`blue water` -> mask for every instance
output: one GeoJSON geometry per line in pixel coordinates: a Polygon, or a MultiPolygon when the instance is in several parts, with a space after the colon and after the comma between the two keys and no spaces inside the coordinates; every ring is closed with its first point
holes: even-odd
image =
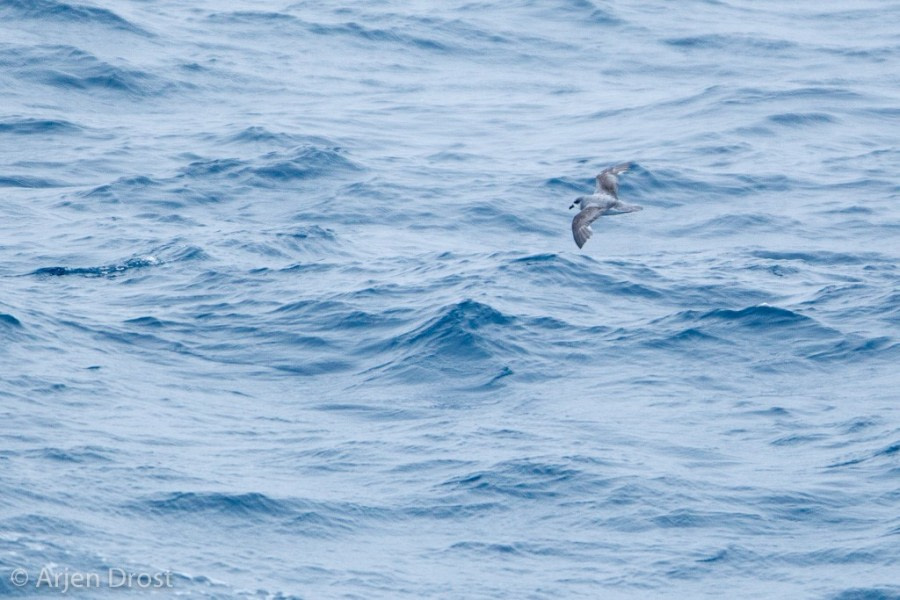
{"type": "MultiPolygon", "coordinates": [[[[37,573],[167,572],[174,592],[189,598],[900,598],[900,69],[900,4],[873,0],[808,2],[516,0],[338,3],[261,0],[0,0],[0,595],[59,597],[61,589],[36,586],[37,573]],[[620,198],[645,210],[600,220],[582,252],[571,239],[569,203],[591,189],[598,170],[626,160],[636,164],[621,180],[620,198]],[[17,567],[31,577],[23,586],[11,580],[17,567]]],[[[110,589],[87,589],[79,597],[109,598],[110,589]]]]}

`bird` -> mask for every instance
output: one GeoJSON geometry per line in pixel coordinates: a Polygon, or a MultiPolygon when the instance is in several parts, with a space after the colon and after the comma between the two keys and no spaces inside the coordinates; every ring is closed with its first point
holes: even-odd
{"type": "Polygon", "coordinates": [[[639,211],[644,208],[637,205],[627,204],[618,200],[618,175],[624,173],[631,167],[631,163],[624,163],[604,169],[596,177],[596,189],[594,193],[576,198],[569,209],[579,206],[580,210],[572,220],[572,231],[576,245],[581,249],[593,233],[591,225],[596,219],[603,215],[614,215],[639,211]]]}

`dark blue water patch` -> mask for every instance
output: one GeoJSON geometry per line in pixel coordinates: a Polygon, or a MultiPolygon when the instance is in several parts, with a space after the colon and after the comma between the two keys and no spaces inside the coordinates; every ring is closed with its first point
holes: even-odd
{"type": "Polygon", "coordinates": [[[138,502],[132,507],[139,512],[145,510],[159,516],[199,513],[210,513],[236,517],[273,516],[289,515],[294,511],[291,502],[275,499],[260,493],[231,494],[214,492],[175,492],[156,498],[146,499],[138,502]]]}
{"type": "Polygon", "coordinates": [[[49,447],[27,453],[27,456],[32,456],[47,460],[64,463],[111,462],[110,453],[115,454],[108,449],[95,446],[83,446],[65,449],[56,447],[49,447]]]}
{"type": "Polygon", "coordinates": [[[650,206],[666,208],[688,204],[694,207],[704,204],[705,199],[726,198],[732,199],[757,194],[768,182],[758,180],[749,182],[740,175],[723,175],[713,179],[705,172],[702,177],[692,175],[689,170],[656,169],[652,172],[635,163],[628,173],[620,178],[619,197],[624,200],[650,206]]]}
{"type": "Polygon", "coordinates": [[[820,250],[803,252],[793,251],[763,250],[757,250],[750,252],[753,257],[784,261],[799,261],[814,265],[827,266],[865,264],[883,264],[889,261],[882,255],[876,253],[863,251],[856,253],[846,253],[820,250]]]}
{"type": "Polygon", "coordinates": [[[272,152],[260,157],[257,162],[264,163],[260,166],[254,166],[248,167],[247,171],[253,175],[255,183],[259,185],[276,185],[293,183],[297,180],[301,180],[350,172],[358,172],[363,168],[345,156],[345,152],[341,147],[322,148],[314,146],[304,146],[287,153],[283,152],[272,152]]]}
{"type": "MultiPolygon", "coordinates": [[[[775,306],[765,305],[758,305],[738,310],[724,309],[718,309],[701,314],[697,317],[701,321],[707,321],[711,320],[733,322],[752,329],[768,329],[794,326],[799,325],[817,325],[815,321],[809,317],[793,311],[775,306]]],[[[685,317],[689,313],[684,313],[685,317]]]]}
{"type": "Polygon", "coordinates": [[[644,345],[653,348],[665,348],[683,351],[690,349],[694,351],[700,351],[705,348],[712,352],[721,352],[724,346],[730,345],[730,342],[724,338],[705,332],[698,328],[690,327],[671,334],[664,338],[658,338],[644,341],[644,345]]]}
{"type": "Polygon", "coordinates": [[[789,265],[775,264],[754,264],[746,267],[748,271],[759,271],[767,273],[780,278],[797,276],[802,272],[798,269],[789,265]]]}
{"type": "Polygon", "coordinates": [[[446,53],[460,48],[452,47],[433,38],[413,35],[401,30],[369,27],[353,22],[347,22],[340,24],[329,24],[311,23],[307,24],[307,28],[311,33],[325,37],[346,36],[364,42],[370,42],[432,52],[446,53]]]}
{"type": "Polygon", "coordinates": [[[839,361],[850,362],[865,360],[876,358],[884,360],[895,360],[900,358],[900,343],[895,342],[892,338],[884,337],[867,338],[860,336],[849,336],[845,339],[840,340],[829,349],[812,353],[809,358],[816,361],[825,362],[839,361]]]}
{"type": "MultiPolygon", "coordinates": [[[[337,413],[350,414],[356,419],[374,422],[414,421],[423,418],[423,411],[401,408],[394,404],[395,399],[391,398],[389,405],[373,405],[369,400],[362,400],[366,403],[323,403],[312,406],[310,408],[328,413],[337,413]]],[[[315,450],[315,456],[317,463],[312,468],[318,471],[349,471],[358,469],[358,463],[347,460],[342,452],[343,461],[335,458],[336,451],[324,450],[315,450]],[[318,461],[325,456],[329,456],[328,461],[318,461]]],[[[352,391],[365,391],[364,385],[352,391]]],[[[354,393],[354,397],[363,397],[354,393]]]]}
{"type": "Polygon", "coordinates": [[[55,0],[4,0],[0,6],[0,14],[6,13],[7,18],[11,16],[43,22],[61,22],[71,25],[90,24],[97,25],[110,29],[121,30],[145,36],[150,36],[149,32],[130,22],[109,9],[79,4],[68,3],[55,0]]]}
{"type": "Polygon", "coordinates": [[[428,383],[442,380],[446,383],[463,389],[489,389],[505,381],[513,374],[513,370],[506,361],[509,357],[524,356],[525,351],[515,338],[515,330],[519,327],[515,318],[503,314],[488,305],[470,300],[465,300],[439,310],[437,315],[420,325],[400,334],[359,344],[353,355],[377,364],[363,372],[368,381],[402,381],[409,384],[428,383]]]}
{"type": "Polygon", "coordinates": [[[32,135],[41,134],[61,134],[76,133],[83,129],[79,126],[66,120],[58,119],[18,118],[10,119],[0,120],[0,134],[32,135]]]}
{"type": "MultiPolygon", "coordinates": [[[[218,204],[229,200],[238,188],[234,185],[223,185],[222,179],[236,179],[242,183],[246,183],[247,176],[241,176],[249,170],[249,162],[236,159],[211,159],[192,162],[173,177],[163,178],[152,177],[145,175],[133,175],[121,177],[110,183],[100,185],[78,192],[78,198],[89,200],[101,200],[105,202],[138,205],[166,211],[162,218],[184,218],[170,212],[196,205],[218,204]]],[[[69,199],[65,205],[80,209],[89,206],[69,199]]]]}
{"type": "Polygon", "coordinates": [[[830,524],[847,523],[858,520],[846,511],[846,506],[854,504],[853,499],[846,494],[837,492],[829,495],[800,492],[786,492],[763,496],[755,500],[755,506],[767,518],[788,523],[804,522],[817,524],[820,528],[830,524]]]}
{"type": "Polygon", "coordinates": [[[279,232],[275,234],[275,238],[278,244],[287,250],[293,252],[304,252],[314,248],[320,248],[324,246],[332,247],[338,240],[337,234],[333,229],[322,227],[318,225],[307,225],[292,228],[288,231],[279,232]]]}
{"type": "Polygon", "coordinates": [[[174,242],[154,247],[145,254],[132,257],[124,261],[107,265],[90,267],[76,267],[58,266],[42,267],[27,274],[36,276],[53,277],[73,276],[94,277],[116,277],[132,271],[169,263],[204,260],[209,257],[200,247],[174,242]]]}
{"type": "Polygon", "coordinates": [[[508,366],[504,365],[492,376],[484,383],[476,387],[475,389],[483,390],[496,388],[505,378],[512,376],[515,372],[508,366]]]}
{"type": "Polygon", "coordinates": [[[8,176],[0,175],[0,187],[30,188],[33,189],[63,187],[67,185],[66,183],[46,178],[33,177],[20,175],[12,175],[8,176]]]}
{"type": "Polygon", "coordinates": [[[796,434],[782,436],[770,442],[770,445],[778,447],[787,447],[804,445],[823,440],[829,439],[829,436],[822,434],[808,434],[804,435],[796,434]]]}
{"type": "Polygon", "coordinates": [[[75,331],[83,332],[102,343],[112,343],[121,351],[136,353],[146,360],[148,351],[154,352],[154,360],[161,364],[169,365],[181,363],[185,356],[201,358],[208,358],[197,353],[192,339],[190,346],[181,342],[163,337],[162,333],[145,328],[140,331],[132,331],[137,328],[132,325],[130,329],[122,329],[95,325],[67,319],[59,323],[75,331]]]}
{"type": "Polygon", "coordinates": [[[260,11],[233,11],[210,14],[207,18],[210,22],[219,23],[237,28],[248,34],[254,34],[262,28],[269,34],[315,35],[331,39],[345,37],[359,45],[372,43],[433,52],[446,52],[451,49],[443,42],[434,37],[435,32],[449,33],[461,37],[471,34],[466,26],[457,20],[449,27],[442,21],[428,17],[405,19],[404,26],[374,27],[371,23],[361,24],[354,21],[339,23],[325,23],[305,21],[286,12],[260,11]],[[435,23],[445,25],[445,27],[436,27],[435,23]],[[422,35],[417,35],[415,31],[420,31],[422,35]],[[430,21],[430,24],[418,21],[430,21]]]}
{"type": "Polygon", "coordinates": [[[640,298],[650,300],[664,297],[669,294],[660,287],[666,283],[652,269],[641,266],[626,265],[616,269],[618,276],[610,274],[610,266],[584,255],[544,253],[505,260],[498,268],[499,273],[515,277],[515,279],[541,285],[549,285],[591,289],[607,295],[619,297],[640,298]],[[640,279],[651,279],[660,286],[637,281],[640,279]]]}
{"type": "Polygon", "coordinates": [[[555,192],[567,192],[567,193],[583,195],[590,192],[590,188],[585,186],[584,182],[572,178],[558,177],[554,177],[546,180],[543,185],[555,192]]]}
{"type": "Polygon", "coordinates": [[[846,434],[852,434],[868,430],[884,423],[884,419],[881,417],[868,418],[862,417],[852,419],[842,425],[842,431],[846,434]]]}
{"type": "Polygon", "coordinates": [[[358,331],[362,334],[375,333],[382,330],[389,329],[408,324],[415,314],[414,309],[399,307],[373,311],[362,310],[351,304],[338,301],[316,300],[301,300],[282,305],[269,313],[271,323],[290,328],[301,327],[308,331],[358,331]]]}
{"type": "Polygon", "coordinates": [[[763,104],[771,106],[778,106],[787,103],[795,103],[799,100],[804,102],[802,106],[807,107],[809,102],[820,103],[824,100],[841,101],[854,101],[865,100],[866,96],[847,87],[827,86],[805,86],[801,87],[776,90],[756,87],[742,87],[731,90],[720,102],[725,105],[752,105],[763,104]]]}
{"type": "Polygon", "coordinates": [[[826,113],[812,112],[804,113],[784,113],[772,115],[767,118],[768,121],[775,124],[784,126],[797,127],[835,123],[839,121],[836,118],[826,113]]]}
{"type": "Polygon", "coordinates": [[[468,552],[472,552],[483,555],[516,555],[521,554],[517,544],[486,543],[482,542],[470,542],[458,542],[453,544],[449,549],[456,551],[460,550],[468,552]]]}
{"type": "Polygon", "coordinates": [[[475,465],[474,461],[458,459],[442,458],[440,459],[426,459],[420,460],[412,459],[412,462],[407,462],[394,466],[391,471],[397,473],[415,473],[419,472],[426,473],[432,470],[455,468],[461,468],[475,465]]]}
{"type": "MultiPolygon", "coordinates": [[[[582,487],[586,485],[583,472],[560,464],[542,463],[529,460],[517,460],[498,464],[490,469],[452,478],[441,484],[443,488],[482,495],[494,495],[504,497],[512,497],[530,500],[544,500],[561,496],[576,487],[582,487]]],[[[600,482],[600,487],[605,487],[605,482],[600,482]]]]}
{"type": "Polygon", "coordinates": [[[136,269],[142,269],[159,264],[157,260],[153,260],[145,258],[131,258],[121,263],[92,267],[71,267],[59,266],[43,267],[31,272],[30,275],[48,277],[80,276],[89,278],[96,277],[101,277],[114,278],[125,274],[136,269]]]}
{"type": "Polygon", "coordinates": [[[125,504],[122,508],[131,513],[154,516],[166,520],[199,518],[204,524],[213,520],[227,526],[244,526],[254,529],[265,528],[292,534],[318,538],[335,537],[359,530],[360,527],[381,522],[393,522],[404,517],[402,511],[348,502],[317,502],[296,498],[277,499],[259,492],[237,493],[207,492],[177,492],[153,496],[125,504]]]}
{"type": "Polygon", "coordinates": [[[308,510],[291,517],[279,526],[277,530],[293,535],[301,535],[305,537],[320,539],[331,539],[345,534],[349,534],[358,529],[358,525],[353,519],[345,517],[337,513],[326,514],[319,510],[308,510]]]}
{"type": "Polygon", "coordinates": [[[594,24],[607,26],[624,24],[626,22],[618,17],[612,10],[604,8],[599,8],[591,2],[582,1],[584,2],[572,2],[575,4],[584,5],[584,8],[589,9],[590,13],[586,21],[594,24]]]}
{"type": "Polygon", "coordinates": [[[157,189],[161,186],[161,182],[150,177],[141,175],[120,177],[111,183],[98,186],[92,188],[79,194],[83,198],[94,198],[117,202],[125,201],[131,198],[137,193],[143,190],[150,189],[157,189]]]}
{"type": "Polygon", "coordinates": [[[409,354],[411,360],[433,359],[451,361],[455,360],[476,361],[491,357],[498,344],[491,334],[512,324],[514,320],[488,305],[468,299],[443,308],[438,316],[410,332],[394,337],[385,344],[379,344],[385,351],[389,349],[400,349],[409,354]]]}
{"type": "MultiPolygon", "coordinates": [[[[819,355],[842,343],[847,337],[840,331],[823,325],[817,321],[798,312],[774,306],[758,305],[739,309],[716,309],[709,311],[688,310],[652,321],[649,329],[630,330],[623,333],[621,342],[636,342],[646,348],[696,352],[698,357],[708,356],[716,361],[731,358],[747,360],[745,353],[748,349],[754,351],[752,362],[759,369],[793,369],[787,359],[823,361],[819,355]],[[756,349],[761,340],[766,340],[766,352],[760,354],[756,349]]],[[[832,360],[846,360],[844,356],[835,356],[832,360]]]]}
{"type": "Polygon", "coordinates": [[[726,50],[744,53],[748,52],[759,53],[774,53],[778,54],[797,47],[796,43],[784,39],[716,34],[706,34],[702,35],[670,38],[663,40],[666,45],[685,50],[716,51],[726,50]]]}
{"type": "Polygon", "coordinates": [[[897,442],[872,452],[853,458],[827,465],[831,469],[858,465],[870,461],[884,458],[891,459],[900,453],[900,442],[897,442]]]}
{"type": "Polygon", "coordinates": [[[82,524],[69,520],[41,514],[27,513],[0,521],[0,531],[25,531],[34,536],[58,535],[69,536],[76,536],[84,534],[85,530],[82,524]]]}
{"type": "Polygon", "coordinates": [[[286,13],[270,11],[232,11],[230,12],[222,12],[209,14],[206,19],[213,22],[236,23],[248,23],[268,25],[276,24],[280,22],[299,22],[301,21],[292,15],[286,13]]]}
{"type": "Polygon", "coordinates": [[[102,93],[125,94],[134,99],[138,99],[161,95],[173,89],[176,84],[162,79],[147,71],[119,66],[108,63],[87,52],[75,47],[62,45],[38,45],[25,47],[9,46],[0,50],[0,65],[8,69],[19,77],[65,91],[75,91],[89,93],[102,93]]]}
{"type": "Polygon", "coordinates": [[[211,176],[217,176],[229,174],[233,176],[237,175],[237,171],[247,166],[248,162],[240,159],[232,158],[222,158],[220,159],[214,159],[195,161],[180,170],[180,174],[187,178],[196,179],[211,176]]]}
{"type": "Polygon", "coordinates": [[[0,340],[9,342],[21,340],[28,335],[27,330],[20,320],[11,314],[0,312],[0,340]]]}
{"type": "MultiPolygon", "coordinates": [[[[338,359],[332,360],[306,360],[302,362],[288,363],[270,363],[269,366],[273,369],[277,371],[303,377],[310,377],[329,374],[335,374],[352,371],[355,367],[355,363],[350,361],[338,359]]],[[[306,348],[315,347],[315,346],[304,342],[303,347],[306,348]]],[[[324,343],[321,345],[328,345],[324,343]]]]}
{"type": "Polygon", "coordinates": [[[306,144],[318,147],[335,147],[335,143],[322,137],[292,134],[274,131],[262,126],[250,126],[224,137],[222,141],[227,144],[246,145],[255,145],[264,144],[268,146],[280,146],[286,148],[294,148],[306,144]]]}
{"type": "Polygon", "coordinates": [[[758,530],[763,529],[766,523],[760,515],[752,513],[716,511],[698,511],[681,508],[652,518],[651,522],[659,528],[719,528],[746,532],[750,530],[758,530]]]}
{"type": "Polygon", "coordinates": [[[463,520],[480,517],[484,515],[507,511],[508,507],[504,504],[499,502],[472,502],[468,503],[448,503],[426,504],[406,507],[399,512],[401,516],[413,519],[463,520]]]}
{"type": "Polygon", "coordinates": [[[900,600],[900,587],[892,586],[887,587],[873,587],[867,588],[863,587],[846,589],[832,596],[830,600],[900,600]]]}
{"type": "MultiPolygon", "coordinates": [[[[865,206],[855,205],[822,211],[823,214],[830,215],[871,215],[875,213],[873,209],[865,206]]],[[[883,182],[867,179],[860,180],[833,185],[831,189],[871,189],[883,182]]]]}
{"type": "Polygon", "coordinates": [[[155,317],[149,316],[143,316],[126,320],[125,323],[129,325],[133,325],[155,329],[160,329],[173,323],[163,321],[155,317]]]}
{"type": "MultiPolygon", "coordinates": [[[[330,268],[320,261],[325,254],[332,260],[346,254],[339,239],[333,230],[314,225],[295,227],[283,232],[235,232],[227,239],[220,243],[221,248],[237,249],[255,256],[267,256],[295,260],[302,255],[308,255],[316,260],[319,267],[330,268]]],[[[273,270],[268,267],[259,267],[251,270],[250,274],[259,276],[273,270]]],[[[286,269],[282,267],[281,272],[300,272],[304,270],[303,266],[295,264],[286,269]]],[[[312,266],[307,271],[315,271],[316,267],[312,266]]]]}
{"type": "Polygon", "coordinates": [[[13,328],[22,328],[22,324],[17,318],[10,314],[0,313],[0,328],[10,329],[13,328]]]}
{"type": "MultiPolygon", "coordinates": [[[[890,106],[884,107],[874,107],[863,109],[862,112],[882,118],[900,118],[900,107],[890,106]]],[[[896,150],[877,149],[867,154],[871,156],[875,156],[891,154],[896,154],[896,150]]]]}
{"type": "Polygon", "coordinates": [[[883,63],[892,60],[896,60],[898,53],[897,48],[885,47],[866,48],[856,47],[834,47],[829,45],[817,49],[817,51],[832,55],[846,58],[857,61],[864,61],[870,63],[883,63]]]}

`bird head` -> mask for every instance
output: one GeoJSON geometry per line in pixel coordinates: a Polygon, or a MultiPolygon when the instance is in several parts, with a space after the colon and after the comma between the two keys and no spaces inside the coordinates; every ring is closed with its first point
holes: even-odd
{"type": "Polygon", "coordinates": [[[582,201],[582,197],[577,197],[570,206],[569,208],[570,210],[576,206],[577,205],[581,206],[580,205],[582,201]]]}

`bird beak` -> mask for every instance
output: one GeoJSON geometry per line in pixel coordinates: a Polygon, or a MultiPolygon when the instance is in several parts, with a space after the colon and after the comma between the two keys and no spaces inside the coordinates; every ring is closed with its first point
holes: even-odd
{"type": "Polygon", "coordinates": [[[575,205],[574,203],[571,205],[570,205],[569,209],[571,210],[575,205]]]}

